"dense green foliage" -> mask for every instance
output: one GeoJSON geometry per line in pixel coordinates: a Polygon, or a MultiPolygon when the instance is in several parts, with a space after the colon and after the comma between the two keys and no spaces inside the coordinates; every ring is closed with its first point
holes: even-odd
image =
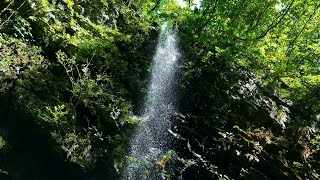
{"type": "Polygon", "coordinates": [[[319,74],[319,32],[318,25],[320,18],[319,3],[314,1],[231,1],[214,1],[204,0],[200,9],[196,9],[187,16],[183,16],[178,19],[181,31],[181,46],[186,54],[184,61],[183,93],[182,101],[188,106],[181,108],[182,113],[187,115],[186,136],[194,141],[193,146],[211,165],[204,163],[208,168],[209,173],[214,168],[215,172],[221,173],[233,178],[301,178],[318,179],[319,138],[318,133],[320,83],[319,74]],[[196,127],[197,131],[188,127],[196,127]]]}
{"type": "Polygon", "coordinates": [[[148,74],[147,70],[152,54],[146,50],[149,46],[143,44],[147,39],[152,37],[151,17],[142,10],[136,9],[142,4],[122,2],[116,3],[112,1],[45,1],[7,1],[1,2],[1,7],[6,7],[1,13],[1,34],[0,38],[1,62],[1,102],[12,108],[16,108],[31,116],[33,123],[46,130],[60,147],[58,151],[64,152],[63,158],[71,161],[86,169],[92,169],[100,158],[105,164],[112,163],[115,157],[124,156],[124,148],[130,136],[128,132],[136,121],[128,115],[132,108],[128,97],[133,97],[133,93],[142,95],[145,88],[144,77],[148,74]]]}
{"type": "Polygon", "coordinates": [[[11,138],[12,134],[27,133],[48,137],[46,141],[59,159],[70,162],[82,171],[93,176],[118,178],[125,168],[126,152],[132,131],[138,121],[133,115],[141,112],[150,72],[149,68],[154,52],[159,25],[168,20],[178,28],[179,44],[182,54],[180,59],[179,112],[174,122],[179,134],[172,150],[156,163],[168,178],[202,179],[223,178],[265,179],[269,178],[316,179],[320,178],[320,131],[318,123],[320,119],[320,29],[320,2],[311,0],[233,0],[202,0],[201,6],[195,7],[191,1],[186,1],[183,9],[176,1],[164,0],[140,0],[136,1],[122,0],[102,0],[98,1],[80,0],[2,0],[0,6],[0,109],[10,109],[10,113],[3,110],[0,120],[0,176],[11,177],[48,179],[44,174],[33,172],[17,171],[10,161],[18,138],[11,138]]]}

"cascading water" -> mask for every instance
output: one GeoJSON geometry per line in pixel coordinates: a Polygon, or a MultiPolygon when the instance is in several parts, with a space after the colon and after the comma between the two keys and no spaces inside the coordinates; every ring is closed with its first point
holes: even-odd
{"type": "Polygon", "coordinates": [[[151,81],[149,85],[147,98],[145,104],[145,109],[142,116],[142,120],[138,126],[131,142],[131,150],[129,158],[130,160],[127,172],[124,179],[160,179],[159,172],[153,169],[158,158],[169,150],[168,147],[170,142],[169,137],[169,133],[168,131],[171,125],[170,120],[173,115],[175,107],[174,104],[175,100],[174,91],[174,84],[176,80],[175,76],[177,68],[177,60],[179,55],[177,46],[176,33],[166,22],[161,28],[161,31],[155,55],[154,55],[152,67],[152,74],[151,81]]]}

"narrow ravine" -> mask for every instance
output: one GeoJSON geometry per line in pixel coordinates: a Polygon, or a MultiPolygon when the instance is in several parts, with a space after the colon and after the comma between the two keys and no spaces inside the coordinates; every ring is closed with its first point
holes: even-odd
{"type": "Polygon", "coordinates": [[[125,179],[156,179],[160,178],[159,172],[157,172],[154,168],[155,161],[169,150],[170,139],[168,130],[171,124],[170,119],[172,117],[175,110],[175,98],[174,85],[176,81],[177,61],[179,54],[177,46],[176,33],[168,22],[162,25],[157,47],[153,60],[152,67],[152,73],[147,96],[145,103],[145,108],[141,118],[142,119],[136,130],[131,143],[131,151],[130,151],[128,171],[124,178],[125,179]]]}

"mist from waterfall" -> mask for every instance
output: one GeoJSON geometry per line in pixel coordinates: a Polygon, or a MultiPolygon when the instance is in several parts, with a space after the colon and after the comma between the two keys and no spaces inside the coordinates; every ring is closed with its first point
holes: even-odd
{"type": "Polygon", "coordinates": [[[129,164],[127,172],[123,179],[160,179],[160,174],[154,169],[156,161],[169,150],[170,139],[169,136],[169,129],[171,125],[170,119],[172,118],[175,111],[175,98],[174,85],[176,81],[177,60],[179,56],[179,54],[177,46],[176,33],[168,23],[164,23],[162,26],[155,54],[153,58],[151,77],[144,109],[141,119],[142,119],[135,132],[131,141],[131,148],[129,158],[129,164]]]}

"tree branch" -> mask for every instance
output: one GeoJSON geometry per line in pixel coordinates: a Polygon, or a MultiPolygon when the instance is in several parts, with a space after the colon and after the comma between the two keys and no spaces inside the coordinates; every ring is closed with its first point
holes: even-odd
{"type": "Polygon", "coordinates": [[[213,15],[217,6],[218,2],[218,0],[216,0],[212,11],[209,18],[208,19],[194,34],[194,35],[197,34],[201,33],[201,32],[203,29],[204,28],[207,26],[213,17],[213,15]]]}
{"type": "MultiPolygon", "coordinates": [[[[16,10],[12,12],[8,18],[0,25],[0,28],[11,19],[11,18],[15,13],[15,11],[18,11],[26,2],[25,0],[16,10]]],[[[2,12],[1,11],[1,13],[2,13],[2,12]]]]}
{"type": "Polygon", "coordinates": [[[155,10],[158,5],[160,4],[161,0],[158,0],[154,7],[148,12],[150,13],[155,10]]]}
{"type": "Polygon", "coordinates": [[[13,4],[14,1],[11,1],[0,13],[0,15],[8,9],[11,4],[13,4]]]}
{"type": "Polygon", "coordinates": [[[303,27],[295,37],[290,43],[286,51],[286,54],[288,54],[290,50],[293,46],[295,42],[304,30],[309,21],[310,21],[315,14],[318,9],[319,9],[320,5],[320,4],[318,4],[313,12],[309,17],[307,21],[305,23],[303,27]]]}
{"type": "Polygon", "coordinates": [[[288,13],[290,9],[294,2],[294,0],[292,0],[289,5],[288,7],[277,22],[275,22],[271,23],[266,31],[257,37],[250,39],[246,39],[238,37],[237,38],[237,39],[244,40],[255,40],[260,39],[266,36],[269,32],[270,31],[274,28],[280,24],[280,23],[288,13]]]}

